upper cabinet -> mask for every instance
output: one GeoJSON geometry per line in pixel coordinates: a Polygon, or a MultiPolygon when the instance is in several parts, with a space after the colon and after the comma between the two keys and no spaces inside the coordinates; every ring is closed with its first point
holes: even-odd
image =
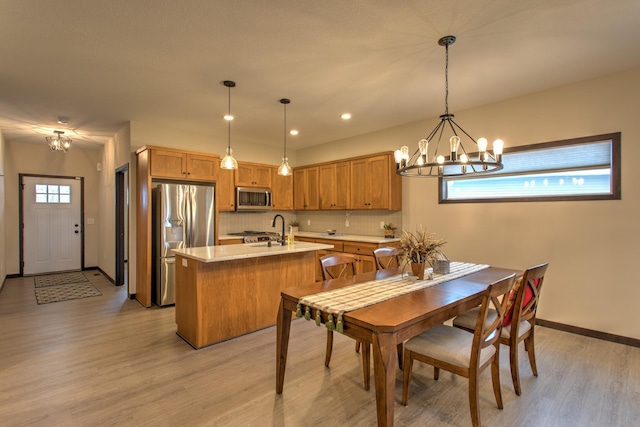
{"type": "Polygon", "coordinates": [[[350,208],[356,210],[401,210],[402,206],[401,196],[402,191],[401,182],[401,177],[395,173],[395,164],[390,153],[350,160],[351,204],[350,208]]]}
{"type": "Polygon", "coordinates": [[[154,148],[150,150],[150,176],[158,178],[166,178],[205,181],[216,181],[218,172],[218,164],[220,160],[219,156],[187,152],[169,149],[158,149],[154,148]]]}
{"type": "Polygon", "coordinates": [[[272,184],[271,179],[272,175],[271,171],[272,167],[268,165],[259,164],[242,162],[238,162],[238,168],[235,174],[235,185],[241,187],[252,187],[271,188],[272,184]]]}
{"type": "Polygon", "coordinates": [[[219,211],[235,211],[235,187],[234,176],[235,178],[234,170],[219,169],[218,174],[218,179],[216,185],[216,193],[217,207],[219,211]]]}
{"type": "Polygon", "coordinates": [[[325,210],[345,210],[350,208],[350,198],[351,188],[349,184],[350,180],[350,163],[347,161],[330,164],[324,164],[319,167],[319,201],[320,209],[325,210]]]}
{"type": "Polygon", "coordinates": [[[319,210],[319,167],[304,167],[294,169],[293,179],[294,185],[294,210],[319,210]]]}
{"type": "Polygon", "coordinates": [[[271,167],[271,174],[272,176],[271,181],[273,208],[275,210],[293,210],[293,190],[294,186],[293,181],[293,175],[283,176],[277,174],[278,167],[271,167]]]}

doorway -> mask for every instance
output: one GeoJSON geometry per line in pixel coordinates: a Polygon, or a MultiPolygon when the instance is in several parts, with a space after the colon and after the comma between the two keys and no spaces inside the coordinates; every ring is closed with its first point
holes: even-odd
{"type": "Polygon", "coordinates": [[[129,205],[128,164],[116,170],[115,190],[116,194],[115,207],[116,230],[115,255],[115,285],[118,286],[128,284],[128,263],[129,205]]]}
{"type": "Polygon", "coordinates": [[[82,270],[84,266],[84,237],[83,216],[84,182],[82,177],[69,177],[20,174],[20,275],[31,275],[64,271],[82,270]]]}

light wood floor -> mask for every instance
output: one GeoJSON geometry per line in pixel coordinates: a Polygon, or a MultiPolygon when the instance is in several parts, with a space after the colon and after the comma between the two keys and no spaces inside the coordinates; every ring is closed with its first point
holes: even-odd
{"type": "MultiPolygon", "coordinates": [[[[352,341],[336,333],[331,369],[324,368],[325,330],[301,319],[293,322],[284,394],[275,395],[275,327],[195,351],[175,334],[174,308],[146,309],[127,297],[125,287],[116,288],[97,272],[84,272],[103,296],[37,306],[32,278],[9,279],[0,293],[0,424],[4,426],[314,426],[375,426],[375,392],[362,389],[361,369],[352,341]]],[[[489,372],[483,374],[480,393],[482,421],[489,426],[640,426],[640,349],[538,327],[537,331],[538,378],[533,377],[523,353],[521,360],[523,395],[518,397],[514,394],[503,350],[501,375],[505,409],[496,409],[489,372]]],[[[397,426],[470,426],[466,381],[442,372],[438,382],[432,381],[432,370],[417,363],[408,407],[396,403],[395,421],[397,426]]],[[[401,371],[397,371],[396,402],[401,398],[401,371]]]]}

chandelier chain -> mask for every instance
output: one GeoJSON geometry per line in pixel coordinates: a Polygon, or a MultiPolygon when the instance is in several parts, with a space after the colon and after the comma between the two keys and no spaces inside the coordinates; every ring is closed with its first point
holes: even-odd
{"type": "Polygon", "coordinates": [[[449,115],[448,104],[448,94],[449,92],[448,75],[449,55],[448,54],[449,45],[448,42],[445,46],[445,52],[446,50],[445,57],[445,114],[449,115]]]}

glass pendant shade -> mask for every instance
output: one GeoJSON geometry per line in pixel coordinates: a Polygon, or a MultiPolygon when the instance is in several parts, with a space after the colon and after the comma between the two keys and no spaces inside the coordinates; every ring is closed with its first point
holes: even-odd
{"type": "Polygon", "coordinates": [[[223,83],[228,89],[228,114],[223,117],[228,121],[228,145],[225,156],[221,159],[220,167],[221,169],[234,170],[238,169],[238,164],[236,160],[233,156],[231,145],[231,139],[230,135],[231,131],[231,120],[233,120],[233,116],[231,114],[230,104],[231,96],[230,97],[231,88],[236,86],[235,82],[231,81],[224,81],[223,83]]]}
{"type": "Polygon", "coordinates": [[[286,136],[287,132],[286,127],[286,105],[292,102],[288,99],[281,99],[279,102],[283,104],[284,112],[284,154],[282,159],[282,163],[278,169],[277,174],[283,176],[288,176],[292,175],[293,171],[291,167],[288,163],[286,148],[286,136]]]}
{"type": "Polygon", "coordinates": [[[229,146],[227,149],[226,155],[222,158],[220,166],[222,170],[223,169],[234,170],[238,168],[238,164],[232,153],[232,150],[229,146]]]}

